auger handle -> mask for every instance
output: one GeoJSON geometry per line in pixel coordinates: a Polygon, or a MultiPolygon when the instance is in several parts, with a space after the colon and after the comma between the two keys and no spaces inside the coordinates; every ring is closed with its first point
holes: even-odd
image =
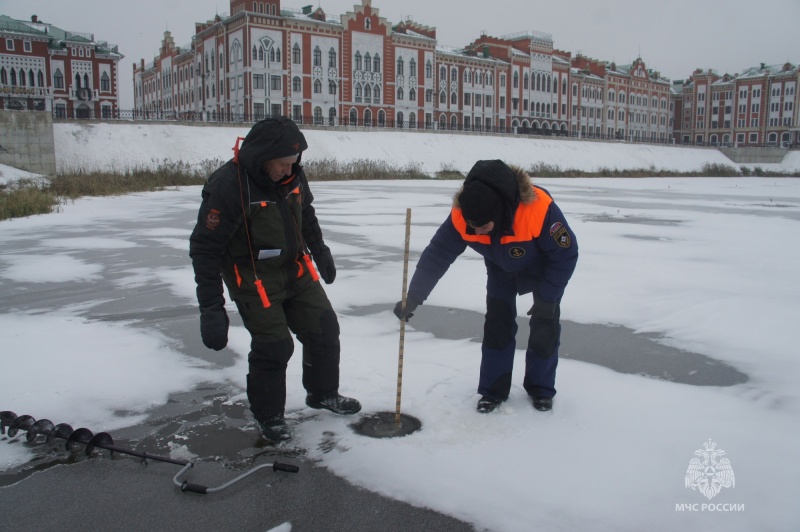
{"type": "Polygon", "coordinates": [[[281,471],[291,473],[295,473],[299,472],[299,467],[295,465],[289,464],[285,464],[277,462],[274,462],[272,466],[273,471],[281,471]]]}
{"type": "Polygon", "coordinates": [[[184,481],[180,487],[181,491],[185,492],[187,491],[195,493],[203,494],[207,494],[208,487],[202,485],[194,484],[184,481]]]}

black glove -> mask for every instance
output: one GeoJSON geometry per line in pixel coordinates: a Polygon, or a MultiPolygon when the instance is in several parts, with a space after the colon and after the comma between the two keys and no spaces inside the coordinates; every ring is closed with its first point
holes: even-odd
{"type": "Polygon", "coordinates": [[[336,268],[329,248],[321,240],[309,245],[315,264],[316,263],[319,275],[325,282],[327,284],[333,283],[336,276],[336,268]]]}
{"type": "Polygon", "coordinates": [[[218,351],[222,349],[227,345],[228,339],[228,333],[229,319],[226,312],[223,301],[209,305],[200,307],[201,335],[204,345],[209,348],[218,351]]]}
{"type": "Polygon", "coordinates": [[[531,315],[530,324],[530,335],[528,344],[528,348],[536,355],[543,358],[548,358],[555,352],[560,328],[559,322],[560,312],[559,303],[539,302],[535,302],[533,306],[526,314],[531,315]]]}
{"type": "Polygon", "coordinates": [[[413,317],[413,312],[421,303],[415,300],[414,298],[408,297],[406,300],[405,308],[403,308],[403,301],[398,301],[393,311],[396,316],[401,320],[408,322],[411,317],[413,317]]]}

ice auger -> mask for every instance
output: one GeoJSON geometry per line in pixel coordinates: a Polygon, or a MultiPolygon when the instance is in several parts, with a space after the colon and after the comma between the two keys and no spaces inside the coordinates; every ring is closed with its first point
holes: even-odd
{"type": "Polygon", "coordinates": [[[150,460],[175,464],[183,467],[173,478],[173,483],[182,490],[201,494],[216,493],[240,481],[261,469],[270,467],[275,471],[296,473],[300,470],[298,466],[276,462],[255,467],[222,485],[212,488],[197,484],[193,484],[181,479],[194,465],[191,461],[180,460],[125,448],[115,445],[111,436],[105,432],[94,434],[88,428],[79,428],[74,430],[69,424],[55,424],[47,419],[37,420],[29,415],[17,416],[13,411],[1,411],[0,416],[0,434],[7,434],[9,438],[14,438],[20,431],[26,431],[26,442],[33,443],[42,435],[46,444],[53,444],[56,439],[65,440],[65,449],[71,452],[77,444],[85,446],[85,455],[90,456],[95,448],[103,449],[140,458],[144,461],[150,460]]]}

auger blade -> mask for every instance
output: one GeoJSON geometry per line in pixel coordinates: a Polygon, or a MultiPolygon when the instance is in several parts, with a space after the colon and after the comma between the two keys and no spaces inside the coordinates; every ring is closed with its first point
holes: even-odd
{"type": "Polygon", "coordinates": [[[67,440],[73,432],[73,428],[68,424],[63,423],[55,426],[47,435],[46,440],[46,444],[50,444],[57,438],[67,440]]]}
{"type": "MultiPolygon", "coordinates": [[[[86,447],[85,453],[87,456],[91,455],[92,450],[96,447],[104,448],[107,446],[113,446],[114,444],[112,437],[107,432],[102,432],[95,435],[89,442],[86,447]]],[[[113,455],[113,450],[111,452],[113,455]]]]}
{"type": "Polygon", "coordinates": [[[34,424],[36,420],[31,416],[27,415],[23,415],[18,417],[13,421],[8,429],[8,436],[11,437],[17,436],[16,435],[19,430],[27,430],[34,424]]]}
{"type": "Polygon", "coordinates": [[[26,440],[31,443],[39,434],[46,435],[50,433],[54,427],[53,423],[47,419],[40,419],[33,424],[28,430],[26,436],[26,440]]]}
{"type": "Polygon", "coordinates": [[[13,421],[16,420],[17,416],[14,412],[10,411],[2,411],[0,414],[0,434],[6,434],[6,428],[10,426],[13,421]]]}
{"type": "Polygon", "coordinates": [[[86,445],[92,440],[93,434],[89,429],[85,428],[78,428],[68,437],[65,446],[67,450],[71,450],[75,442],[86,445]]]}

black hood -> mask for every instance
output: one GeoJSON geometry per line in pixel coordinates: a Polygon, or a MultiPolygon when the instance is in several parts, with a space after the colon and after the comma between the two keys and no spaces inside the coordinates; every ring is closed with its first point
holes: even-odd
{"type": "Polygon", "coordinates": [[[256,123],[247,135],[240,148],[239,155],[239,162],[250,176],[254,177],[262,182],[270,182],[268,178],[263,172],[263,165],[267,161],[300,154],[309,147],[304,136],[297,126],[290,118],[283,117],[267,118],[256,123]]]}
{"type": "Polygon", "coordinates": [[[515,172],[501,160],[482,160],[475,163],[465,179],[464,186],[475,181],[479,182],[489,187],[497,194],[501,201],[503,214],[503,218],[498,227],[499,232],[504,233],[510,231],[516,209],[520,202],[520,194],[519,183],[515,172]]]}

